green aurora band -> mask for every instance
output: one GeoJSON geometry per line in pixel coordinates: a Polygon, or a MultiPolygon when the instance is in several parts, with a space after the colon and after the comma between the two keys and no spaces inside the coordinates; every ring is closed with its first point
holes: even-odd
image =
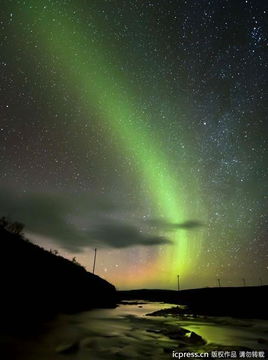
{"type": "MultiPolygon", "coordinates": [[[[84,29],[81,23],[77,25],[81,28],[77,31],[66,15],[70,13],[73,17],[73,10],[64,8],[64,17],[59,8],[49,9],[42,7],[40,3],[34,2],[30,13],[22,15],[35,24],[39,40],[48,55],[58,57],[59,72],[65,72],[68,76],[69,85],[78,90],[82,105],[88,113],[92,112],[92,104],[102,120],[108,136],[114,138],[116,145],[123,154],[128,153],[134,160],[145,189],[150,195],[155,211],[159,216],[164,215],[165,219],[173,223],[180,222],[187,220],[185,213],[186,203],[183,198],[181,179],[176,178],[172,169],[168,169],[168,159],[165,155],[163,149],[159,149],[159,142],[156,135],[144,125],[146,121],[146,115],[138,113],[139,107],[131,94],[124,91],[127,87],[120,71],[113,65],[105,55],[105,48],[101,48],[84,36],[88,34],[89,28],[84,29]]],[[[165,247],[165,253],[161,255],[160,264],[165,264],[165,278],[172,276],[173,278],[178,273],[186,275],[190,270],[194,257],[189,254],[189,243],[193,233],[181,230],[179,236],[176,232],[171,235],[174,245],[165,247]]],[[[199,244],[194,246],[198,253],[199,244]]]]}

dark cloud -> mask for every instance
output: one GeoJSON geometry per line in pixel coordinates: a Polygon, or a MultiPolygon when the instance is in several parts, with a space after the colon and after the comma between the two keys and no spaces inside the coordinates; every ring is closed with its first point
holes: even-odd
{"type": "Polygon", "coordinates": [[[80,251],[82,247],[87,246],[87,239],[84,233],[73,224],[68,221],[68,217],[70,208],[70,202],[68,198],[61,195],[36,194],[13,194],[7,191],[0,191],[0,213],[9,217],[13,220],[19,221],[25,223],[25,230],[37,234],[46,236],[51,238],[59,245],[70,251],[80,251]]]}
{"type": "Polygon", "coordinates": [[[204,225],[200,222],[195,220],[190,220],[180,223],[171,223],[163,219],[149,219],[151,220],[147,220],[147,222],[150,226],[159,230],[168,231],[175,231],[181,229],[190,230],[198,228],[204,225]]]}
{"type": "Polygon", "coordinates": [[[73,195],[67,194],[27,193],[18,194],[6,189],[0,191],[0,216],[7,216],[14,220],[24,223],[26,231],[45,236],[53,239],[55,243],[69,251],[78,252],[89,246],[106,246],[119,248],[142,245],[148,246],[171,243],[170,241],[164,238],[142,233],[134,226],[124,224],[115,216],[117,207],[107,199],[83,194],[77,194],[73,195]]]}
{"type": "Polygon", "coordinates": [[[163,237],[156,236],[152,236],[139,231],[136,227],[128,225],[120,224],[104,224],[99,226],[94,230],[91,233],[92,238],[105,244],[109,246],[120,248],[138,245],[150,246],[151,245],[170,244],[171,241],[163,237]]]}

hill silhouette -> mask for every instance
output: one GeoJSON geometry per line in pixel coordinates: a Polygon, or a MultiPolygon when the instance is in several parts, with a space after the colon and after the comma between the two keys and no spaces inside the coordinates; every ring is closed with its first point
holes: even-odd
{"type": "Polygon", "coordinates": [[[58,252],[50,252],[30,242],[21,235],[23,225],[18,223],[9,224],[3,217],[0,222],[1,259],[0,264],[1,283],[2,317],[26,317],[27,319],[42,318],[46,318],[59,312],[63,312],[67,313],[85,310],[96,307],[115,307],[117,300],[116,290],[114,286],[100,277],[88,272],[74,260],[70,261],[56,254],[58,252]]]}

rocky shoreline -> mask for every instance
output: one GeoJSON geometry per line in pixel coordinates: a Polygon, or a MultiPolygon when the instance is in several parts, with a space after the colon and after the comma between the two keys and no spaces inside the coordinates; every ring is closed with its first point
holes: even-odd
{"type": "Polygon", "coordinates": [[[122,301],[133,300],[139,299],[144,301],[163,302],[169,304],[185,305],[185,309],[181,308],[178,310],[181,314],[186,313],[196,315],[219,316],[230,316],[236,318],[245,318],[268,319],[267,305],[268,291],[268,285],[264,286],[230,287],[193,289],[177,291],[173,290],[151,289],[147,289],[123,291],[119,291],[119,296],[122,301]]]}
{"type": "MultiPolygon", "coordinates": [[[[249,347],[243,346],[224,345],[215,343],[210,343],[204,338],[192,331],[186,329],[179,325],[179,320],[184,318],[196,320],[198,316],[187,314],[187,309],[179,306],[158,310],[154,312],[146,314],[147,317],[176,318],[178,319],[178,325],[171,325],[164,321],[160,321],[158,329],[150,330],[146,330],[149,332],[160,334],[165,336],[177,342],[177,346],[172,348],[172,353],[193,353],[197,354],[204,353],[208,353],[208,359],[219,359],[223,357],[217,357],[216,354],[221,354],[225,353],[232,354],[233,358],[239,358],[239,354],[243,353],[255,351],[255,349],[249,347]],[[234,357],[236,353],[237,357],[234,357]]],[[[264,344],[265,339],[258,339],[258,342],[264,344]]],[[[164,349],[164,352],[171,353],[171,349],[164,349]]]]}

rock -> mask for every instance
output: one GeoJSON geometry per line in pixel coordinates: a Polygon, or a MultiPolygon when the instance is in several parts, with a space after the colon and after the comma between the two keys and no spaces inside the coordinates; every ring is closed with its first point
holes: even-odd
{"type": "Polygon", "coordinates": [[[190,333],[190,331],[183,328],[172,328],[168,329],[164,329],[162,333],[166,336],[173,340],[184,340],[188,333],[190,333]]]}
{"type": "Polygon", "coordinates": [[[191,332],[189,337],[187,338],[189,338],[189,342],[192,344],[197,345],[202,345],[206,344],[206,342],[202,337],[197,334],[193,332],[191,332]]]}
{"type": "Polygon", "coordinates": [[[75,343],[68,344],[64,344],[59,346],[56,350],[57,353],[62,354],[68,355],[69,354],[73,354],[79,351],[79,342],[73,342],[75,343]]]}
{"type": "Polygon", "coordinates": [[[152,333],[161,334],[161,330],[159,329],[148,329],[145,331],[152,333]]]}
{"type": "Polygon", "coordinates": [[[259,344],[268,344],[268,340],[266,339],[260,338],[257,340],[259,344]]]}

